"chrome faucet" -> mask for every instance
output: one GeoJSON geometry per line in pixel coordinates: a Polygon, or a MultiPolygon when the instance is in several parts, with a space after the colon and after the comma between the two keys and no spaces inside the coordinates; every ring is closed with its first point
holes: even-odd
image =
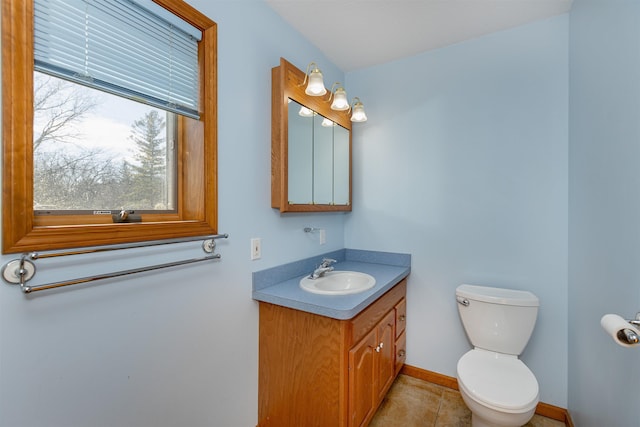
{"type": "Polygon", "coordinates": [[[333,259],[330,259],[326,258],[324,259],[323,259],[321,264],[310,274],[309,278],[314,279],[316,279],[323,276],[326,272],[333,271],[334,267],[330,264],[336,263],[337,261],[333,259]]]}

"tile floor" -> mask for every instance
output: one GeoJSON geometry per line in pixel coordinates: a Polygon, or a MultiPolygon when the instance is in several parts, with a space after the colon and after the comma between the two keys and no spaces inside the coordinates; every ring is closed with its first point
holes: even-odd
{"type": "MultiPolygon", "coordinates": [[[[464,403],[458,391],[427,382],[405,375],[400,374],[394,383],[371,422],[369,427],[469,427],[471,423],[471,413],[464,403]]],[[[543,417],[535,414],[533,418],[525,427],[565,427],[563,422],[543,417]]]]}

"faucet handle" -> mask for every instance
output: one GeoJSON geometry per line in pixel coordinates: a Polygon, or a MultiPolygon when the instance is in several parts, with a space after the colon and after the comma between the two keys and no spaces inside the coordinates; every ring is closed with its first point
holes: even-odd
{"type": "Polygon", "coordinates": [[[331,266],[331,264],[338,262],[334,259],[328,258],[324,258],[323,257],[322,262],[320,265],[321,268],[327,268],[331,266]]]}

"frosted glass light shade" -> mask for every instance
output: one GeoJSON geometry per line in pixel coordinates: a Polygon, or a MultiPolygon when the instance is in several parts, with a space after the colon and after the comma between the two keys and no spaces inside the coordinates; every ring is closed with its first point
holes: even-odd
{"type": "Polygon", "coordinates": [[[367,117],[365,113],[363,104],[359,100],[354,104],[351,119],[352,122],[363,122],[367,121],[367,117]]]}
{"type": "Polygon", "coordinates": [[[302,105],[298,114],[303,117],[312,117],[314,113],[312,110],[302,105]]]}
{"type": "Polygon", "coordinates": [[[307,95],[316,96],[320,96],[326,94],[326,89],[323,80],[323,76],[321,72],[318,68],[314,68],[309,75],[309,80],[305,92],[307,95]]]}
{"type": "Polygon", "coordinates": [[[335,123],[327,118],[324,118],[321,124],[324,127],[330,127],[335,125],[335,123]]]}
{"type": "Polygon", "coordinates": [[[345,88],[339,87],[335,90],[333,101],[331,105],[331,110],[344,111],[349,109],[349,104],[346,93],[345,88]]]}

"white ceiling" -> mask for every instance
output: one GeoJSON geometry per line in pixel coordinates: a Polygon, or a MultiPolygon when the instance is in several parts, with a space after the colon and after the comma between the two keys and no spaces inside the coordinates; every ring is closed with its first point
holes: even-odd
{"type": "Polygon", "coordinates": [[[497,31],[565,13],[570,10],[572,0],[265,0],[274,10],[315,45],[336,65],[346,72],[387,62],[453,44],[497,31]]]}

